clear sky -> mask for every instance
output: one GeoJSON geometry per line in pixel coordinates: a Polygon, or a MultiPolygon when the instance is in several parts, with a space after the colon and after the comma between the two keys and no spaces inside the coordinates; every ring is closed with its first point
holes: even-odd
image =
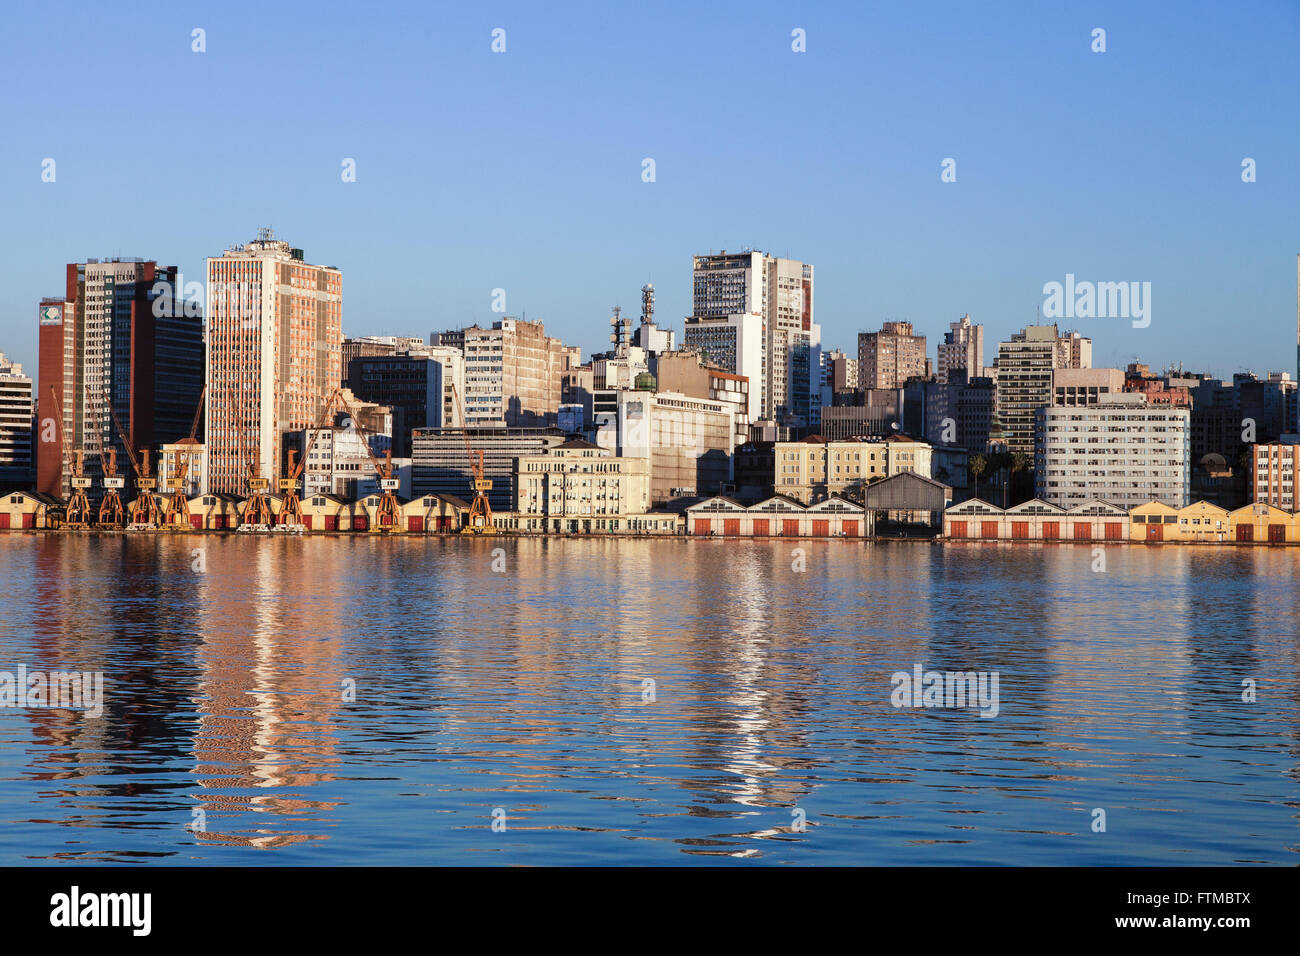
{"type": "Polygon", "coordinates": [[[492,289],[505,288],[509,315],[525,313],[586,353],[606,347],[610,306],[637,314],[641,284],[655,283],[659,318],[678,330],[690,308],[691,255],[748,246],[814,263],[823,345],[855,350],[856,334],[890,318],[910,320],[934,342],[962,312],[985,324],[990,362],[998,341],[1034,319],[1047,281],[1151,281],[1151,326],[1137,330],[1124,318],[1066,321],[1094,338],[1094,365],[1177,362],[1225,375],[1242,368],[1295,370],[1296,256],[1300,249],[1300,2],[712,3],[119,2],[7,5],[0,37],[0,222],[0,350],[34,366],[38,298],[62,292],[63,264],[93,256],[145,256],[202,279],[204,259],[270,225],[314,261],[343,269],[345,334],[417,334],[492,319],[492,289]],[[941,162],[955,159],[957,182],[940,182],[941,162]],[[206,30],[206,53],[192,53],[192,29],[206,30]],[[1257,182],[1242,183],[1243,158],[1256,160],[1257,182]],[[506,30],[506,53],[492,53],[492,30],[506,30]],[[1106,53],[1091,52],[1095,27],[1106,29],[1106,53]],[[793,29],[806,30],[806,53],[791,51],[793,29]],[[356,160],[356,183],[341,181],[344,158],[356,160]],[[56,182],[41,182],[43,159],[55,159],[56,182]],[[655,159],[656,182],[642,182],[643,158],[655,159]]]}

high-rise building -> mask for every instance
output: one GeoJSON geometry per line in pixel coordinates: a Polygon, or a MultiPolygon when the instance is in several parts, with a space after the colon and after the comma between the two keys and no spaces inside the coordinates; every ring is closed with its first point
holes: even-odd
{"type": "Polygon", "coordinates": [[[984,328],[982,324],[972,324],[968,313],[959,320],[949,324],[950,331],[945,333],[943,342],[938,345],[937,379],[945,384],[949,379],[949,371],[963,367],[966,371],[968,380],[984,376],[984,328]]]}
{"type": "MultiPolygon", "coordinates": [[[[821,405],[821,330],[814,320],[814,266],[795,260],[775,257],[756,251],[728,254],[724,251],[717,255],[693,257],[693,306],[686,333],[686,343],[708,347],[701,334],[706,326],[698,320],[728,320],[734,316],[756,315],[761,318],[763,380],[760,389],[763,417],[785,423],[817,424],[821,405]],[[691,325],[697,325],[696,338],[692,340],[691,325]]],[[[752,387],[758,381],[751,370],[733,366],[710,352],[710,356],[732,372],[749,376],[752,387]]]]}
{"type": "Polygon", "coordinates": [[[447,346],[424,346],[401,354],[353,357],[346,371],[347,386],[361,399],[391,407],[393,411],[393,452],[400,457],[411,457],[411,432],[417,428],[460,427],[459,403],[464,396],[464,356],[461,350],[447,346]]]}
{"type": "Polygon", "coordinates": [[[34,406],[33,380],[23,373],[21,364],[9,360],[4,353],[0,351],[0,490],[25,490],[31,488],[34,477],[32,437],[34,406]]]}
{"type": "Polygon", "coordinates": [[[436,344],[462,348],[464,355],[464,402],[466,423],[471,427],[531,428],[555,425],[566,373],[581,364],[580,350],[545,334],[543,323],[505,317],[486,330],[475,325],[458,332],[437,333],[432,337],[436,344]]]}
{"type": "Polygon", "coordinates": [[[1119,393],[1098,404],[1073,407],[1046,405],[1037,408],[1036,425],[1039,452],[1036,473],[1036,497],[1068,509],[1093,498],[1129,509],[1156,499],[1179,509],[1189,504],[1190,480],[1190,414],[1187,408],[1149,405],[1141,394],[1119,393]]]}
{"type": "MultiPolygon", "coordinates": [[[[841,350],[836,349],[827,354],[828,387],[831,393],[850,391],[859,389],[858,361],[857,357],[850,357],[841,350]]],[[[824,398],[824,406],[832,403],[824,398]]]]}
{"type": "Polygon", "coordinates": [[[275,238],[271,229],[259,229],[258,238],[207,260],[208,299],[207,406],[206,439],[210,492],[247,494],[249,467],[256,469],[256,477],[274,479],[282,474],[286,435],[315,425],[330,394],[342,381],[341,271],[337,267],[307,264],[301,250],[275,238]]]}
{"type": "Polygon", "coordinates": [[[686,345],[701,351],[706,361],[733,374],[745,376],[749,383],[751,403],[749,417],[752,422],[768,415],[767,389],[766,342],[763,317],[756,313],[738,313],[722,316],[692,316],[685,320],[684,335],[686,345]]]}
{"type": "MultiPolygon", "coordinates": [[[[64,296],[42,299],[39,308],[39,389],[37,396],[42,418],[54,418],[52,388],[59,401],[69,455],[81,450],[85,472],[93,478],[101,473],[100,450],[117,449],[120,474],[129,471],[127,449],[112,418],[115,414],[135,455],[145,448],[155,457],[162,444],[186,437],[194,419],[203,385],[203,316],[199,301],[182,301],[183,281],[176,266],[160,267],[153,260],[114,258],[67,264],[64,296]]],[[[61,442],[39,442],[37,450],[37,491],[64,496],[70,491],[70,475],[64,473],[61,442]]]]}
{"type": "Polygon", "coordinates": [[[1058,327],[1054,325],[1029,326],[1000,345],[996,365],[997,380],[996,411],[1009,452],[1033,456],[1035,445],[1035,417],[1037,409],[1052,403],[1053,371],[1058,368],[1088,368],[1091,364],[1091,341],[1075,333],[1059,334],[1058,327]]]}
{"type": "Polygon", "coordinates": [[[927,376],[926,337],[913,334],[911,322],[884,322],[881,331],[858,333],[858,379],[860,388],[901,388],[909,378],[927,376]]]}

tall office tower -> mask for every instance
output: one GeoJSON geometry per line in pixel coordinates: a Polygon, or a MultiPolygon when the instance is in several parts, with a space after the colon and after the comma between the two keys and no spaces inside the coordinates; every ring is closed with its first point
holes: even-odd
{"type": "Polygon", "coordinates": [[[997,385],[996,394],[996,410],[1009,452],[1033,456],[1035,449],[1035,417],[1038,408],[1053,404],[1053,371],[1059,368],[1089,368],[1091,363],[1091,341],[1075,332],[1062,336],[1054,325],[1029,326],[1000,345],[996,362],[997,385]]]}
{"type": "Polygon", "coordinates": [[[506,317],[486,330],[473,325],[459,333],[435,333],[432,339],[438,345],[462,348],[464,356],[464,400],[466,424],[472,427],[529,428],[556,425],[566,373],[581,364],[580,348],[564,345],[559,339],[547,336],[542,323],[506,317]]]}
{"type": "Polygon", "coordinates": [[[950,331],[945,333],[943,342],[938,345],[937,379],[946,384],[949,371],[957,368],[966,368],[967,380],[984,376],[984,328],[982,324],[972,324],[968,313],[959,320],[950,324],[950,331]]]}
{"type": "Polygon", "coordinates": [[[761,381],[760,393],[764,418],[794,423],[817,424],[821,405],[821,328],[814,322],[814,266],[753,251],[729,255],[724,251],[717,255],[693,257],[693,306],[691,320],[724,320],[732,316],[757,315],[762,318],[763,352],[763,379],[756,379],[751,372],[731,367],[733,373],[749,375],[752,384],[761,381]]]}
{"type": "Polygon", "coordinates": [[[913,334],[911,322],[884,322],[880,332],[858,333],[858,375],[860,388],[901,388],[910,377],[926,377],[926,337],[913,334]]]}
{"type": "Polygon", "coordinates": [[[828,385],[832,394],[838,392],[852,391],[858,389],[858,359],[854,357],[850,358],[841,350],[836,349],[827,354],[827,361],[828,385]]]}
{"type": "MultiPolygon", "coordinates": [[[[87,475],[101,474],[100,450],[117,449],[120,473],[130,472],[125,448],[113,419],[115,414],[135,454],[144,448],[156,455],[162,444],[187,436],[196,411],[203,382],[203,323],[201,302],[181,300],[183,280],[175,266],[161,267],[151,260],[116,258],[67,264],[64,296],[42,299],[39,308],[38,406],[43,420],[54,418],[50,388],[58,395],[69,453],[81,450],[87,475]]],[[[62,496],[70,491],[70,474],[64,474],[61,442],[37,442],[37,490],[62,496]]]]}
{"type": "Polygon", "coordinates": [[[464,354],[458,349],[447,346],[423,346],[409,352],[390,355],[365,355],[354,357],[345,371],[348,387],[361,399],[391,407],[393,411],[393,448],[396,456],[406,458],[412,456],[411,433],[416,428],[457,427],[461,425],[457,394],[464,395],[464,354]]]}
{"type": "Polygon", "coordinates": [[[209,459],[209,492],[247,494],[250,466],[256,471],[255,477],[275,479],[284,469],[285,433],[300,431],[315,424],[330,393],[341,384],[341,271],[334,267],[307,264],[302,251],[275,237],[270,229],[262,228],[254,240],[207,259],[208,302],[207,403],[206,442],[209,459]]]}
{"type": "Polygon", "coordinates": [[[32,438],[32,425],[34,410],[33,380],[23,373],[21,364],[9,360],[4,353],[0,351],[0,490],[25,490],[31,487],[34,476],[32,438]]]}

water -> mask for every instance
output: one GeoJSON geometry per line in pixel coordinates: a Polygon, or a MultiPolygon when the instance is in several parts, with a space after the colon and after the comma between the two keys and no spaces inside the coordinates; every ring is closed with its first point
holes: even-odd
{"type": "Polygon", "coordinates": [[[0,534],[0,666],[105,672],[104,717],[54,710],[0,708],[0,863],[331,864],[1165,864],[1298,863],[1300,691],[1296,630],[1300,549],[1111,546],[1098,572],[1091,547],[803,541],[803,572],[789,541],[580,540],[45,536],[0,534]],[[999,713],[890,706],[891,673],[925,668],[999,672],[999,713]],[[1243,679],[1256,680],[1257,701],[1242,702],[1243,679]],[[1094,808],[1105,810],[1106,832],[1093,832],[1094,808]],[[505,573],[493,572],[493,548],[503,548],[505,573]]]}

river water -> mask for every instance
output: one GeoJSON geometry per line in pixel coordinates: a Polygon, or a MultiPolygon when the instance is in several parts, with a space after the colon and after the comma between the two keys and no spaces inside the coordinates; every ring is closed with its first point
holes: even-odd
{"type": "Polygon", "coordinates": [[[0,863],[322,864],[1298,864],[1300,657],[1298,646],[1300,549],[978,544],[660,540],[60,535],[0,534],[0,670],[103,672],[102,716],[33,705],[0,707],[0,863]],[[921,670],[997,673],[996,707],[897,707],[891,674],[921,670]]]}

